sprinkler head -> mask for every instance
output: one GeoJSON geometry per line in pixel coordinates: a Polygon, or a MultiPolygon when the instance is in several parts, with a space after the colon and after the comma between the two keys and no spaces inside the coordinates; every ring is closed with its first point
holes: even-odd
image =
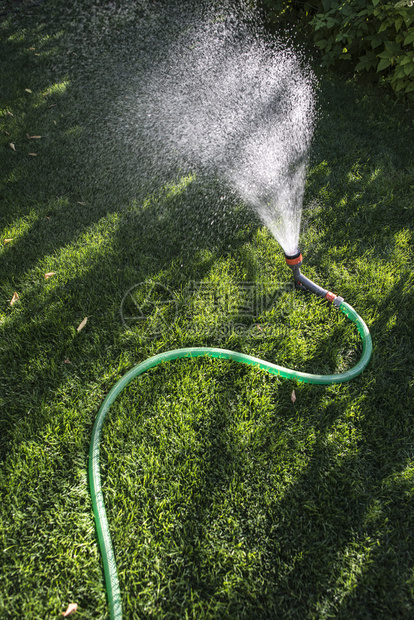
{"type": "Polygon", "coordinates": [[[296,254],[290,255],[285,253],[285,261],[292,271],[296,288],[302,290],[307,290],[314,294],[327,300],[337,307],[343,302],[343,298],[334,294],[331,292],[319,286],[301,273],[300,267],[301,267],[303,259],[301,252],[299,250],[296,254]]]}
{"type": "Polygon", "coordinates": [[[291,268],[295,282],[295,286],[298,287],[299,285],[300,268],[302,264],[303,258],[299,249],[295,254],[289,254],[285,253],[286,264],[291,268]]]}
{"type": "Polygon", "coordinates": [[[298,249],[297,253],[291,255],[285,253],[285,259],[288,266],[292,268],[296,267],[299,268],[302,263],[303,258],[301,253],[298,249]]]}

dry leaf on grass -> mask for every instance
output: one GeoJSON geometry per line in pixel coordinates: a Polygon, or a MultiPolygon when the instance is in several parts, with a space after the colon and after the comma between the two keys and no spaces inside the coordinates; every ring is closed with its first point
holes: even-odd
{"type": "Polygon", "coordinates": [[[15,144],[11,142],[12,143],[9,143],[10,146],[13,151],[16,151],[15,144]]]}
{"type": "Polygon", "coordinates": [[[4,239],[4,244],[10,243],[13,239],[14,238],[8,238],[4,239]]]}
{"type": "Polygon", "coordinates": [[[63,617],[67,617],[73,613],[75,613],[77,610],[78,606],[76,603],[73,603],[69,604],[66,611],[64,612],[62,612],[63,617]]]}
{"type": "Polygon", "coordinates": [[[291,394],[291,400],[293,404],[296,400],[296,397],[295,390],[293,390],[291,394]]]}
{"type": "Polygon", "coordinates": [[[29,93],[32,93],[32,90],[27,88],[24,90],[29,93]]]}
{"type": "Polygon", "coordinates": [[[80,332],[85,326],[87,322],[88,317],[85,317],[82,321],[77,328],[77,331],[80,332]]]}
{"type": "Polygon", "coordinates": [[[11,306],[15,303],[20,299],[18,293],[16,292],[15,291],[11,300],[10,299],[10,304],[11,306]]]}
{"type": "Polygon", "coordinates": [[[46,278],[44,279],[47,279],[57,274],[55,273],[57,272],[49,272],[47,273],[46,273],[44,277],[46,278]]]}
{"type": "Polygon", "coordinates": [[[37,153],[28,153],[28,155],[33,156],[37,156],[37,153]]]}
{"type": "Polygon", "coordinates": [[[28,134],[26,134],[27,139],[40,139],[43,137],[39,135],[32,135],[32,136],[28,134]]]}

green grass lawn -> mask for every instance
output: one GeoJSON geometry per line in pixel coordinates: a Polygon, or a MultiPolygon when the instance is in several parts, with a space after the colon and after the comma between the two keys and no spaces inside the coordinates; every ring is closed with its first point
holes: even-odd
{"type": "MultiPolygon", "coordinates": [[[[345,317],[325,302],[292,289],[282,250],[254,214],[217,180],[174,170],[148,175],[131,144],[128,129],[115,130],[126,109],[134,72],[144,71],[142,32],[158,34],[171,28],[160,2],[112,15],[110,8],[93,13],[93,2],[73,3],[72,13],[58,2],[29,3],[7,2],[0,20],[0,224],[0,618],[59,618],[70,602],[78,603],[77,618],[107,618],[108,610],[87,482],[88,449],[94,419],[105,394],[126,371],[155,353],[185,346],[218,346],[248,353],[297,370],[325,373],[351,368],[361,352],[358,334],[345,317]]],[[[354,306],[370,328],[375,355],[362,375],[350,383],[328,387],[298,384],[226,360],[181,360],[158,367],[132,383],[113,406],[102,437],[102,470],[105,496],[118,567],[125,618],[194,619],[414,618],[414,297],[413,293],[414,129],[412,112],[380,90],[328,75],[319,76],[319,115],[308,171],[301,240],[304,273],[354,306]]]]}

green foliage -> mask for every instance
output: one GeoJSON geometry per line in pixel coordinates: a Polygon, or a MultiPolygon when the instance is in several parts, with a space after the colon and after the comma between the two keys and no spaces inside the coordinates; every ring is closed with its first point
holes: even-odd
{"type": "Polygon", "coordinates": [[[315,13],[316,8],[315,5],[308,2],[300,2],[293,0],[259,0],[259,4],[264,14],[268,26],[289,31],[291,36],[296,37],[299,35],[303,39],[307,38],[306,36],[309,30],[309,23],[315,13]]]}
{"type": "Polygon", "coordinates": [[[302,27],[307,26],[311,31],[314,43],[322,52],[321,64],[325,67],[336,66],[343,61],[350,62],[357,72],[376,72],[381,80],[389,83],[395,92],[409,95],[414,92],[414,12],[412,0],[402,0],[396,3],[377,0],[321,0],[312,5],[305,3],[265,0],[264,4],[274,19],[285,19],[288,13],[292,19],[300,19],[302,27]]]}

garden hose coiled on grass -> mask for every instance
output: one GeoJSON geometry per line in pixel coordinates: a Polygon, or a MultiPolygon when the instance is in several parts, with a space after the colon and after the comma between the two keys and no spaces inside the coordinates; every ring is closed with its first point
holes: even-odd
{"type": "Polygon", "coordinates": [[[359,375],[367,365],[372,353],[372,343],[370,333],[365,323],[352,307],[341,298],[319,287],[301,274],[299,268],[303,257],[299,254],[295,257],[286,257],[287,264],[292,268],[296,284],[330,301],[355,324],[361,337],[363,350],[359,362],[352,368],[341,373],[326,375],[311,374],[285,368],[249,355],[220,348],[200,347],[183,348],[160,353],[138,364],[123,376],[113,387],[107,395],[100,408],[93,428],[89,454],[89,482],[98,540],[103,562],[105,581],[111,620],[122,620],[122,604],[114,552],[109,529],[101,483],[100,468],[100,444],[102,428],[109,409],[118,396],[132,380],[154,367],[164,362],[185,358],[205,357],[227,359],[261,368],[272,374],[302,382],[325,385],[346,382],[359,375]]]}

